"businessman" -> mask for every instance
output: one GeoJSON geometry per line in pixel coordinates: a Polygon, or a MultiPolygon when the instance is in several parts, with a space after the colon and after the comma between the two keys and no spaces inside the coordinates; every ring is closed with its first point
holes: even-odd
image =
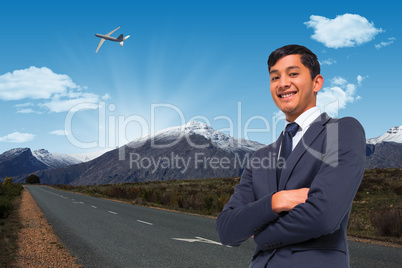
{"type": "Polygon", "coordinates": [[[249,267],[349,267],[349,255],[346,234],[347,223],[353,200],[363,177],[365,162],[365,132],[357,120],[350,117],[334,119],[323,113],[316,107],[317,92],[322,88],[324,80],[320,72],[320,66],[315,54],[305,47],[297,45],[289,45],[280,48],[271,53],[268,60],[268,67],[270,79],[270,89],[273,101],[286,117],[286,127],[277,141],[255,152],[243,172],[241,179],[229,201],[225,206],[217,219],[217,234],[224,245],[237,246],[252,236],[256,244],[256,248],[249,267]],[[274,161],[275,165],[264,165],[274,161]]]}

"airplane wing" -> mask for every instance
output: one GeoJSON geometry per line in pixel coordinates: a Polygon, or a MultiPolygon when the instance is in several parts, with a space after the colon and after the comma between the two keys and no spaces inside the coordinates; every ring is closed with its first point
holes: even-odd
{"type": "Polygon", "coordinates": [[[104,42],[106,40],[102,38],[101,39],[99,43],[95,53],[97,53],[100,48],[104,42]]]}
{"type": "Polygon", "coordinates": [[[119,27],[110,32],[106,34],[106,36],[110,36],[112,34],[120,28],[122,27],[120,25],[119,27]]]}

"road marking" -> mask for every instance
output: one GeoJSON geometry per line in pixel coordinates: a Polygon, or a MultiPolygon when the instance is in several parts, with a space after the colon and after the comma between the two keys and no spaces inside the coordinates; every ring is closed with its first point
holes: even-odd
{"type": "Polygon", "coordinates": [[[145,221],[139,220],[136,221],[142,223],[149,225],[153,225],[153,223],[150,223],[145,221]]]}
{"type": "Polygon", "coordinates": [[[98,207],[91,205],[91,207],[96,209],[98,207]]]}
{"type": "Polygon", "coordinates": [[[85,204],[83,202],[77,201],[72,202],[75,204],[85,204]]]}
{"type": "Polygon", "coordinates": [[[41,188],[38,188],[41,190],[49,193],[62,198],[67,199],[67,197],[62,196],[64,195],[59,194],[49,191],[45,190],[41,188]]]}
{"type": "Polygon", "coordinates": [[[115,214],[119,214],[117,213],[112,211],[108,211],[109,213],[117,215],[115,214]]]}
{"type": "Polygon", "coordinates": [[[223,245],[219,242],[218,242],[204,238],[200,237],[195,237],[195,239],[179,238],[173,238],[171,239],[181,241],[193,243],[194,242],[198,242],[212,244],[221,245],[221,246],[223,245]]]}

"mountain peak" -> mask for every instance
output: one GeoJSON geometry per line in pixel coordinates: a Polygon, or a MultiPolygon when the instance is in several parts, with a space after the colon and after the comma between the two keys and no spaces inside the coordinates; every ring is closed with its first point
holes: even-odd
{"type": "Polygon", "coordinates": [[[367,143],[371,144],[375,144],[383,142],[391,142],[402,143],[402,126],[395,126],[387,131],[386,133],[378,137],[369,139],[368,138],[367,143]]]}
{"type": "Polygon", "coordinates": [[[137,143],[142,143],[147,140],[150,139],[158,140],[163,142],[163,140],[176,140],[183,137],[187,135],[191,135],[195,134],[200,135],[209,140],[216,146],[227,151],[231,152],[240,150],[255,151],[265,146],[263,144],[253,141],[242,139],[234,138],[227,134],[217,130],[206,124],[198,121],[190,121],[180,126],[170,127],[162,130],[151,136],[142,137],[130,143],[132,147],[137,143]]]}
{"type": "Polygon", "coordinates": [[[183,125],[184,126],[186,130],[201,129],[212,129],[212,127],[207,125],[207,124],[197,121],[189,121],[189,122],[183,125]]]}
{"type": "Polygon", "coordinates": [[[81,162],[81,161],[75,158],[65,154],[55,153],[50,153],[48,150],[44,149],[40,149],[36,150],[32,153],[35,158],[47,166],[52,169],[54,168],[63,167],[68,165],[77,164],[81,162]]]}
{"type": "Polygon", "coordinates": [[[402,126],[396,126],[387,131],[388,134],[397,134],[401,132],[402,132],[402,126]]]}
{"type": "Polygon", "coordinates": [[[20,154],[28,152],[30,155],[31,151],[30,148],[14,148],[12,149],[11,149],[3,153],[2,156],[6,157],[11,156],[13,156],[20,155],[20,154]]]}
{"type": "Polygon", "coordinates": [[[45,149],[39,149],[34,151],[33,150],[33,154],[35,157],[40,156],[44,156],[52,154],[47,150],[45,149]]]}

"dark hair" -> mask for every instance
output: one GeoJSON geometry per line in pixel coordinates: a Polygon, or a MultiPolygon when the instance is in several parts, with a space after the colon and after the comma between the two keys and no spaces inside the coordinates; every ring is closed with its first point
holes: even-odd
{"type": "Polygon", "coordinates": [[[316,55],[306,47],[298,45],[287,45],[277,49],[271,53],[268,59],[268,70],[270,71],[271,67],[275,65],[279,59],[289,55],[297,54],[301,55],[301,60],[302,64],[310,70],[310,73],[313,80],[320,72],[320,65],[316,55]]]}

